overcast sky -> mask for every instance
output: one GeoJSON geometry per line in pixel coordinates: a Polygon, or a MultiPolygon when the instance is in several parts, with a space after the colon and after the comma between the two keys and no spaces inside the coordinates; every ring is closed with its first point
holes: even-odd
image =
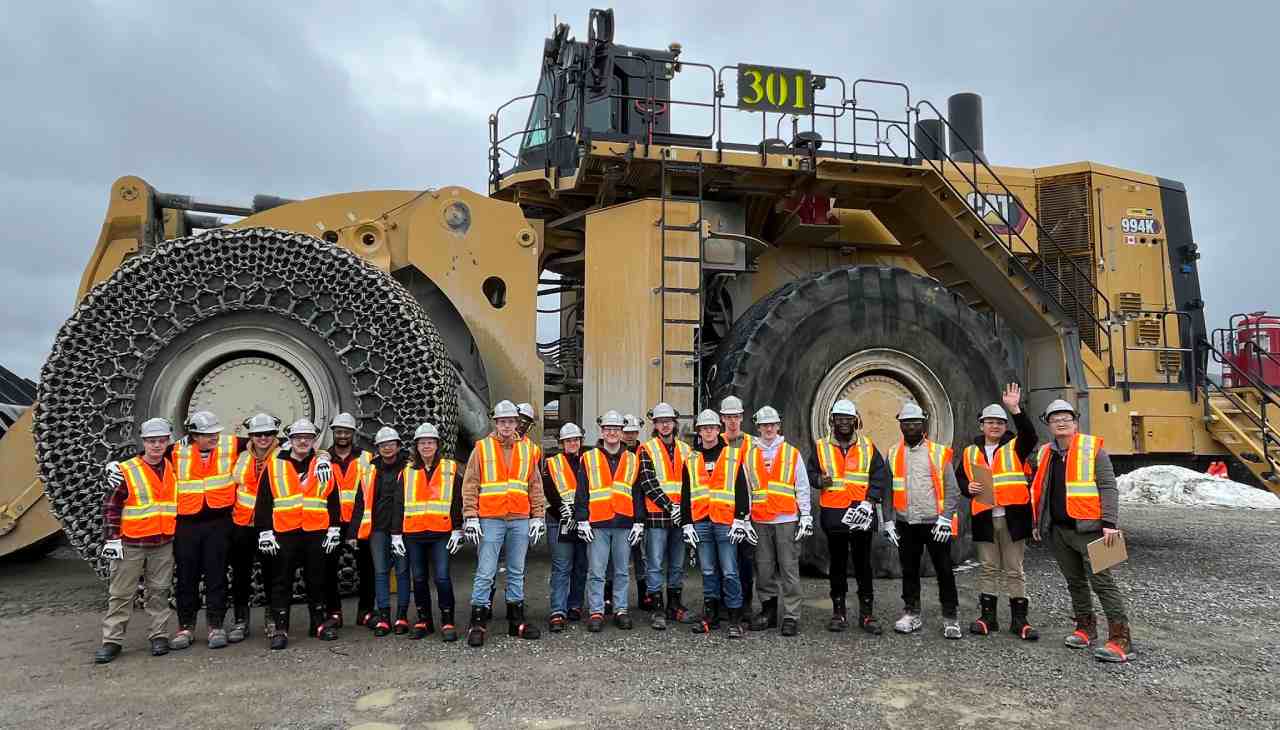
{"type": "MultiPolygon", "coordinates": [[[[462,185],[485,190],[488,113],[509,97],[532,91],[543,43],[556,13],[584,39],[588,5],[567,2],[299,3],[219,1],[215,3],[83,2],[8,3],[0,33],[0,98],[5,99],[5,131],[0,137],[0,196],[7,214],[0,274],[7,295],[0,313],[0,363],[34,380],[59,324],[70,313],[78,279],[99,232],[110,183],[123,174],[139,174],[160,190],[247,202],[255,192],[297,197],[365,189],[462,185]]],[[[743,61],[807,68],[843,76],[900,79],[942,107],[948,94],[968,89],[985,95],[986,149],[993,163],[1033,166],[1088,159],[1180,180],[1188,187],[1211,329],[1232,312],[1279,307],[1273,220],[1277,158],[1274,33],[1280,15],[1272,3],[1008,3],[793,2],[617,2],[616,41],[649,48],[682,42],[686,59],[721,65],[743,61]]]]}

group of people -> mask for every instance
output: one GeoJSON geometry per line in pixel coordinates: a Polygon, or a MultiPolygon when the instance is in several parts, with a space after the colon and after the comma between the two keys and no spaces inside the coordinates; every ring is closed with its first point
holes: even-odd
{"type": "Polygon", "coordinates": [[[1088,649],[1098,640],[1092,593],[1098,594],[1109,622],[1109,640],[1093,652],[1098,660],[1122,662],[1133,656],[1124,603],[1110,571],[1091,571],[1088,543],[1119,539],[1115,477],[1100,438],[1079,432],[1076,411],[1066,401],[1053,401],[1042,416],[1053,438],[1040,446],[1015,384],[979,418],[980,433],[958,453],[928,438],[928,413],[908,401],[897,415],[902,437],[883,454],[864,432],[855,404],[839,399],[829,411],[830,434],[816,440],[807,459],[782,434],[778,409],[765,405],[754,412],[755,435],[743,432],[744,404],[734,395],[695,416],[692,445],[680,438],[678,412],[661,402],[648,413],[653,435],[641,442],[639,418],[610,410],[597,419],[600,441],[585,449],[582,428],[568,422],[558,431],[559,453],[546,457],[528,433],[537,416],[531,404],[500,401],[492,411],[493,431],[475,444],[465,465],[443,455],[440,432],[431,422],[418,426],[407,454],[395,429],[380,428],[369,453],[355,444],[356,419],[343,412],[330,425],[332,447],[315,449],[319,429],[307,419],[296,420],[279,439],[280,420],[260,413],[243,422],[248,438],[227,436],[215,415],[204,410],[190,416],[184,443],[173,443],[171,423],[154,417],[141,425],[142,454],[107,466],[102,556],[111,561],[110,596],[97,663],[118,657],[138,582],[145,579],[152,655],[191,646],[202,580],[210,649],[244,640],[250,634],[249,601],[255,564],[270,595],[264,625],[272,650],[288,647],[295,571],[303,569],[312,637],[333,641],[344,624],[337,577],[341,551],[353,551],[358,575],[358,625],[419,640],[436,632],[431,589],[434,584],[442,639],[483,646],[492,619],[499,563],[505,557],[505,614],[509,636],[537,640],[542,630],[526,618],[524,585],[527,550],[546,536],[552,552],[548,629],[555,634],[583,618],[588,632],[634,628],[629,599],[631,576],[654,631],[685,623],[700,634],[726,628],[729,639],[776,627],[784,637],[798,634],[802,601],[798,567],[803,543],[820,525],[830,554],[831,631],[846,631],[849,562],[856,578],[860,630],[882,634],[874,609],[872,538],[878,532],[897,549],[902,571],[902,611],[893,628],[901,634],[922,630],[920,562],[927,552],[936,572],[944,638],[962,638],[951,550],[964,500],[971,502],[971,529],[980,562],[978,614],[968,628],[975,635],[997,632],[1000,588],[1009,595],[1009,631],[1025,641],[1039,638],[1029,619],[1022,565],[1025,540],[1049,540],[1071,594],[1076,624],[1065,645],[1088,649]],[[456,626],[450,560],[466,543],[477,546],[478,558],[465,631],[456,626]],[[696,615],[682,603],[686,550],[694,551],[702,580],[702,608],[696,615]],[[176,564],[178,632],[168,638],[168,592],[176,564]],[[226,626],[229,563],[232,622],[226,626]],[[416,621],[409,621],[410,587],[417,606],[416,621]],[[394,619],[391,612],[391,571],[397,590],[394,619]]]}

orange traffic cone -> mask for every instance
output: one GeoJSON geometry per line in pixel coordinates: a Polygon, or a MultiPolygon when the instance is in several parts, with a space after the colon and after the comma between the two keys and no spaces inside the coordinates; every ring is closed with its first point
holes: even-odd
{"type": "Polygon", "coordinates": [[[1228,472],[1227,467],[1223,461],[1216,461],[1211,463],[1206,471],[1207,475],[1224,479],[1228,478],[1228,472]]]}

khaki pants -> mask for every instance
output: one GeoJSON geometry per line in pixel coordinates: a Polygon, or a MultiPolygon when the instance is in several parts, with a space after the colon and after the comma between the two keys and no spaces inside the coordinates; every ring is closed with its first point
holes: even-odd
{"type": "Polygon", "coordinates": [[[1095,574],[1091,569],[1087,548],[1087,544],[1102,537],[1102,532],[1082,533],[1073,529],[1054,526],[1052,530],[1052,547],[1055,557],[1067,583],[1075,616],[1093,615],[1093,603],[1090,588],[1097,594],[1108,620],[1116,622],[1127,622],[1124,598],[1109,569],[1095,574]]]}
{"type": "Polygon", "coordinates": [[[993,542],[974,542],[981,565],[978,583],[980,593],[998,596],[1003,582],[1010,598],[1026,598],[1023,564],[1025,542],[1021,541],[1011,541],[1007,525],[1006,517],[993,517],[993,542]]]}
{"type": "Polygon", "coordinates": [[[801,547],[794,541],[799,522],[788,522],[776,524],[755,523],[755,527],[759,541],[756,547],[756,590],[761,602],[778,598],[780,589],[782,594],[780,618],[792,618],[798,620],[802,602],[798,560],[801,547]]]}
{"type": "Polygon", "coordinates": [[[103,622],[103,643],[122,644],[124,638],[139,580],[145,578],[146,597],[145,608],[150,620],[148,639],[168,636],[167,625],[172,613],[169,603],[174,567],[172,543],[151,547],[123,546],[123,559],[112,561],[107,614],[103,622]]]}

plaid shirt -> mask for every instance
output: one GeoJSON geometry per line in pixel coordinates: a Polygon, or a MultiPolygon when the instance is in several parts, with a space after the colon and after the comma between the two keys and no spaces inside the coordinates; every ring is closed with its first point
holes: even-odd
{"type": "MultiPolygon", "coordinates": [[[[639,469],[638,484],[646,497],[663,509],[662,514],[656,514],[646,509],[646,518],[644,522],[646,528],[653,528],[674,529],[678,527],[672,519],[669,510],[672,503],[663,490],[658,481],[652,461],[649,457],[647,450],[640,448],[638,452],[639,456],[639,469]]],[[[674,442],[668,449],[668,454],[674,454],[674,442]]]]}
{"type": "MultiPolygon", "coordinates": [[[[131,538],[121,535],[121,520],[123,508],[128,496],[128,484],[122,481],[120,485],[107,492],[104,500],[103,513],[103,527],[102,538],[104,542],[120,538],[123,544],[138,547],[153,547],[167,544],[173,540],[173,536],[161,534],[140,538],[131,538]]],[[[157,474],[163,482],[165,473],[170,466],[167,458],[162,461],[160,470],[157,474]]]]}

